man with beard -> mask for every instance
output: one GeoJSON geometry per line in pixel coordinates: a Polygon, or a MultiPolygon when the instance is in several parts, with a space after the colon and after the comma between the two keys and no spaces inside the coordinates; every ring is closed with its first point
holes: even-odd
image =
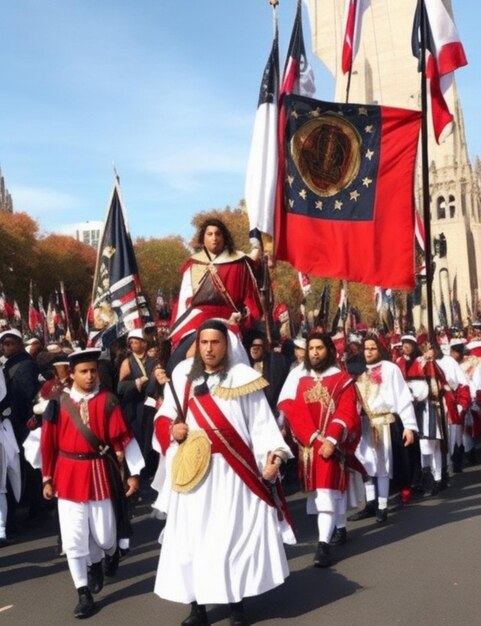
{"type": "Polygon", "coordinates": [[[315,567],[328,567],[332,563],[329,544],[336,525],[345,529],[346,502],[349,456],[353,454],[360,436],[360,422],[353,380],[336,366],[336,350],[330,335],[315,331],[308,337],[304,364],[291,371],[280,394],[278,408],[285,416],[295,439],[299,445],[299,472],[303,487],[307,494],[307,514],[317,515],[319,540],[314,560],[315,567]],[[344,519],[344,526],[339,523],[339,519],[344,519]]]}
{"type": "Polygon", "coordinates": [[[398,366],[389,360],[377,336],[369,336],[364,339],[364,353],[367,370],[357,379],[356,384],[362,403],[362,436],[356,454],[366,470],[369,478],[365,485],[366,497],[366,508],[349,517],[352,522],[376,515],[377,523],[383,523],[387,520],[390,479],[394,479],[400,488],[410,488],[412,477],[412,465],[404,447],[412,445],[415,440],[414,434],[418,429],[413,407],[411,394],[398,366]],[[376,486],[377,488],[377,508],[376,505],[376,486]]]}
{"type": "Polygon", "coordinates": [[[172,373],[172,385],[168,387],[154,426],[165,464],[165,477],[156,505],[167,517],[154,591],[162,598],[191,605],[191,614],[181,623],[185,626],[209,624],[205,604],[230,604],[232,626],[247,624],[242,604],[243,598],[260,594],[283,583],[289,572],[282,540],[293,542],[293,536],[275,490],[280,464],[291,456],[274,419],[263,390],[266,383],[262,376],[234,355],[239,341],[222,320],[210,320],[203,323],[197,332],[195,357],[180,362],[172,373]]]}

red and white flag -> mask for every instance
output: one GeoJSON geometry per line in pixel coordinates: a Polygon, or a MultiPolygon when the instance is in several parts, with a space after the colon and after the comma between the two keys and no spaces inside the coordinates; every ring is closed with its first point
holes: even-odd
{"type": "Polygon", "coordinates": [[[298,277],[300,286],[304,297],[307,297],[311,291],[311,283],[308,275],[304,273],[300,272],[298,272],[298,277]]]}
{"type": "Polygon", "coordinates": [[[365,10],[369,4],[371,0],[345,0],[345,5],[343,31],[342,64],[341,62],[342,72],[345,74],[351,71],[353,62],[359,48],[361,28],[362,16],[365,10]]]}
{"type": "Polygon", "coordinates": [[[310,97],[314,94],[315,90],[314,74],[306,56],[302,25],[302,0],[298,0],[296,15],[287,54],[280,91],[281,98],[285,93],[293,93],[310,97]]]}
{"type": "Polygon", "coordinates": [[[424,37],[421,31],[421,8],[423,3],[418,0],[414,21],[412,43],[413,54],[420,60],[423,41],[426,52],[426,77],[429,81],[432,119],[436,142],[441,143],[451,134],[453,127],[453,117],[445,100],[445,96],[452,83],[454,70],[467,65],[467,59],[455,25],[450,14],[441,0],[424,0],[424,22],[425,26],[424,37]]]}

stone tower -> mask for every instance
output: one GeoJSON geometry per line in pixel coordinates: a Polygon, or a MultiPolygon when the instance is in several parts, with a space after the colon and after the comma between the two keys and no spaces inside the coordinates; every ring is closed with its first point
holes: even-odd
{"type": "Polygon", "coordinates": [[[0,211],[12,213],[13,211],[13,203],[11,194],[7,190],[5,185],[5,181],[0,167],[0,211]]]}
{"type": "MultiPolygon", "coordinates": [[[[469,160],[461,106],[454,82],[446,99],[455,120],[454,132],[439,146],[431,134],[429,141],[431,216],[431,229],[437,252],[434,258],[436,269],[433,282],[435,309],[435,320],[441,302],[445,303],[447,323],[451,325],[456,319],[456,308],[449,305],[458,302],[463,322],[469,316],[480,316],[479,298],[481,283],[481,162],[477,159],[474,170],[469,160]],[[446,252],[437,244],[445,238],[446,252]]],[[[420,108],[421,79],[411,49],[411,32],[417,0],[363,0],[367,6],[363,14],[359,50],[354,60],[349,95],[349,102],[379,104],[409,108],[420,108]]],[[[342,75],[341,62],[344,0],[337,0],[327,3],[316,0],[307,0],[314,52],[326,66],[335,79],[335,101],[346,101],[347,75],[342,75]]],[[[422,191],[420,185],[421,175],[419,170],[416,193],[418,207],[421,206],[422,191]]],[[[452,14],[451,0],[443,0],[445,5],[452,14]]]]}

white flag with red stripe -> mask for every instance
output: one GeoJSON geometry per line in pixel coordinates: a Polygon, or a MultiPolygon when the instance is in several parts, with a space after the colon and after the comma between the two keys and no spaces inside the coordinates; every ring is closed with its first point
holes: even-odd
{"type": "Polygon", "coordinates": [[[467,59],[455,25],[451,16],[441,0],[418,0],[414,21],[412,45],[414,55],[419,59],[421,58],[421,49],[423,40],[426,51],[426,76],[429,81],[432,119],[436,142],[441,143],[451,134],[453,127],[453,117],[445,100],[445,96],[452,83],[454,70],[467,65],[467,59]],[[425,11],[424,18],[426,28],[423,37],[421,32],[421,10],[423,3],[425,11]]]}

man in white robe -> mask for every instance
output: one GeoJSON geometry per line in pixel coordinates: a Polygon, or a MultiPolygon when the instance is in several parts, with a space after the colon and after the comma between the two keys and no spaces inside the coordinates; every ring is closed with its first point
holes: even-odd
{"type": "Polygon", "coordinates": [[[365,468],[369,478],[365,484],[366,498],[366,507],[348,518],[351,522],[375,516],[378,523],[386,523],[388,511],[389,484],[394,475],[394,463],[399,460],[401,488],[410,489],[409,468],[404,467],[402,449],[398,449],[397,459],[393,455],[393,441],[398,431],[397,424],[402,430],[401,436],[404,447],[414,444],[414,434],[418,429],[410,391],[398,366],[384,358],[383,348],[378,338],[370,335],[363,342],[366,370],[355,382],[362,401],[362,434],[356,455],[365,468]],[[377,507],[376,504],[376,486],[377,488],[377,507]]]}
{"type": "Polygon", "coordinates": [[[158,501],[160,507],[167,516],[154,592],[162,598],[192,605],[191,614],[181,623],[185,626],[209,624],[205,604],[231,604],[231,625],[246,624],[242,603],[243,598],[260,594],[283,583],[289,572],[282,539],[294,543],[292,532],[274,491],[280,464],[293,455],[286,446],[262,390],[266,383],[259,373],[244,363],[232,360],[232,346],[225,323],[213,319],[201,325],[196,337],[196,356],[179,364],[173,373],[171,387],[167,388],[164,401],[155,420],[155,432],[164,456],[166,476],[158,501]],[[208,437],[211,456],[205,477],[192,488],[171,488],[172,459],[200,434],[208,437]]]}

